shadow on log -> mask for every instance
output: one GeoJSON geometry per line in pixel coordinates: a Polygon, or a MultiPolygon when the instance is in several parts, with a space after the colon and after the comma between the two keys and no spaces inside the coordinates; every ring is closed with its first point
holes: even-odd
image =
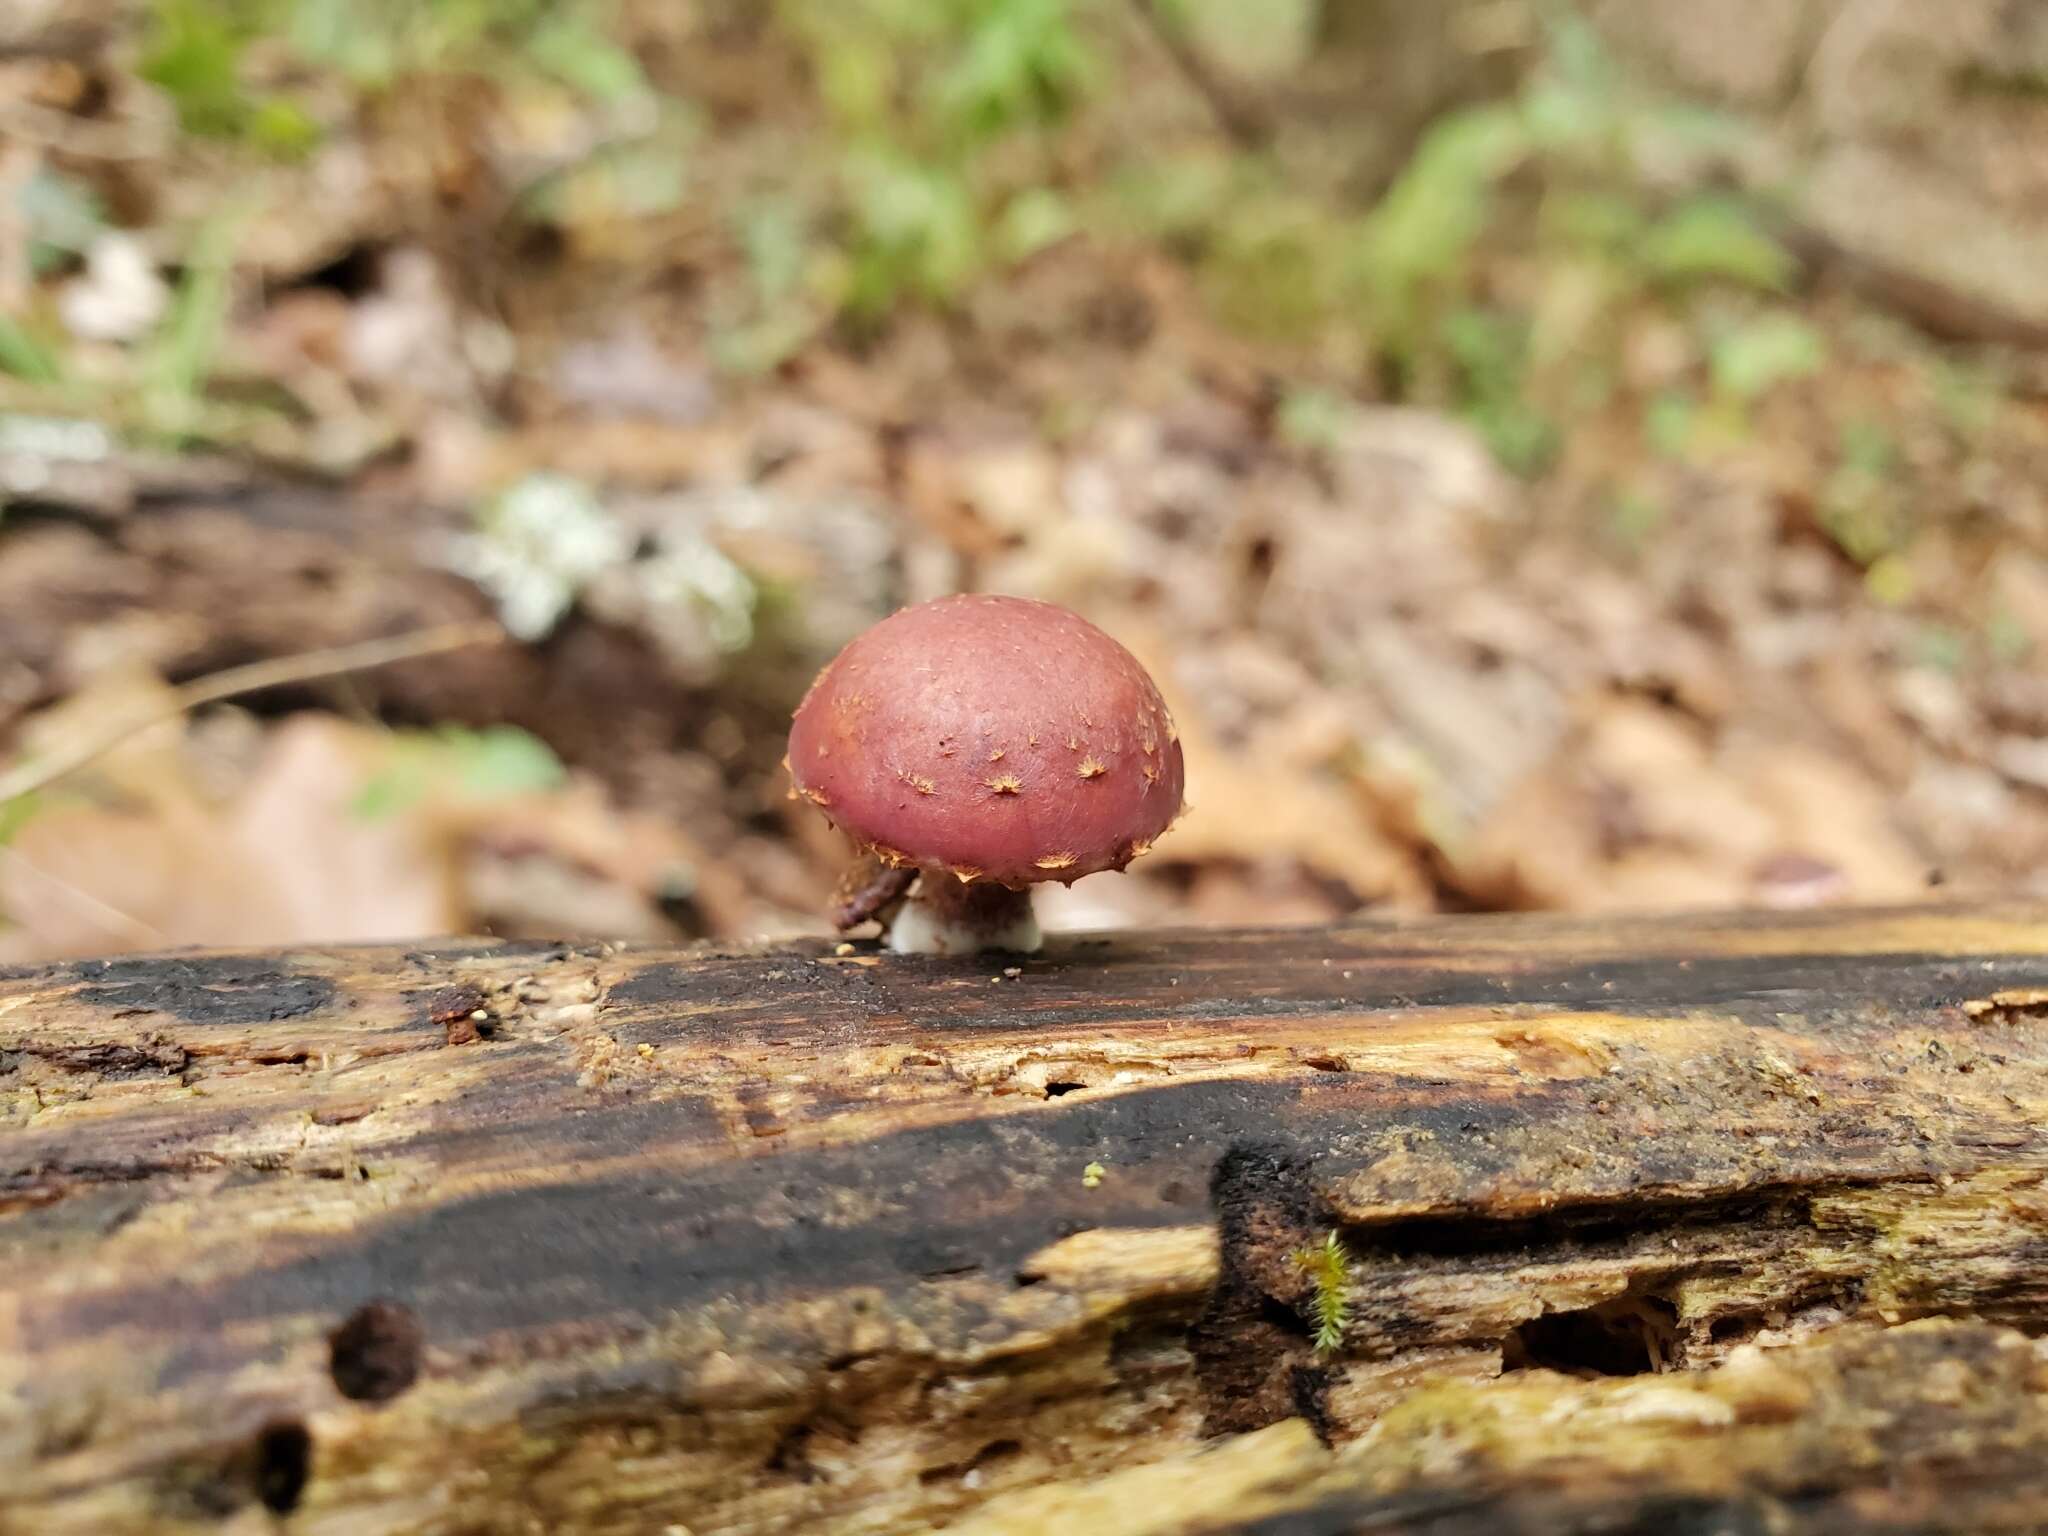
{"type": "Polygon", "coordinates": [[[2032,1528],[2048,1520],[2048,1364],[2026,1336],[2048,1323],[2048,911],[2017,908],[1614,923],[1485,918],[1276,932],[1072,938],[1017,966],[800,949],[663,951],[464,943],[323,953],[148,956],[0,975],[0,1532],[901,1531],[972,1519],[976,1530],[1211,1531],[2032,1528]]]}

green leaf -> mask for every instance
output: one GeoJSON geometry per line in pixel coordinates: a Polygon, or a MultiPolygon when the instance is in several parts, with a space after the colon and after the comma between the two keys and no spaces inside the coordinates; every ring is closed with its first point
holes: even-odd
{"type": "Polygon", "coordinates": [[[1840,465],[1842,469],[1875,480],[1884,480],[1891,475],[1899,459],[1898,443],[1882,423],[1868,418],[1859,418],[1844,424],[1840,437],[1840,465]]]}
{"type": "Polygon", "coordinates": [[[1316,451],[1330,451],[1340,443],[1346,426],[1352,418],[1352,409],[1344,398],[1330,391],[1313,387],[1296,387],[1288,391],[1281,400],[1275,423],[1281,440],[1298,449],[1316,451]]]}
{"type": "Polygon", "coordinates": [[[5,848],[43,807],[44,799],[40,793],[34,791],[0,801],[0,848],[5,848]]]}
{"type": "Polygon", "coordinates": [[[784,300],[796,294],[804,280],[809,246],[803,218],[796,205],[785,199],[769,199],[747,206],[739,216],[739,237],[756,295],[764,304],[784,300]]]}
{"type": "Polygon", "coordinates": [[[1528,324],[1520,318],[1467,309],[1453,314],[1444,322],[1443,339],[1460,372],[1463,413],[1480,432],[1499,461],[1516,474],[1530,475],[1547,465],[1558,448],[1558,430],[1529,397],[1527,386],[1528,324]]]}
{"type": "Polygon", "coordinates": [[[1716,391],[1737,402],[1751,402],[1781,382],[1814,374],[1825,364],[1826,344],[1817,329],[1790,314],[1774,313],[1761,316],[1722,335],[1712,343],[1708,360],[1716,391]]]}
{"type": "Polygon", "coordinates": [[[469,800],[484,800],[545,791],[560,786],[567,771],[549,747],[528,732],[506,725],[476,730],[449,725],[430,732],[406,732],[395,736],[388,764],[364,784],[350,808],[353,814],[367,820],[391,816],[439,789],[469,800]]]}
{"type": "Polygon", "coordinates": [[[935,100],[961,142],[992,140],[1015,129],[1058,122],[1083,91],[1092,70],[1091,54],[1068,14],[1067,0],[980,0],[953,62],[938,81],[935,100]]]}
{"type": "Polygon", "coordinates": [[[1781,292],[1789,285],[1798,265],[1788,251],[1758,227],[1749,210],[1736,200],[1723,197],[1698,197],[1678,206],[1650,230],[1641,247],[1641,258],[1648,271],[1658,278],[1680,284],[1723,279],[1766,291],[1781,292]]]}
{"type": "Polygon", "coordinates": [[[146,403],[157,427],[178,438],[190,432],[197,414],[198,399],[217,362],[231,303],[233,258],[246,217],[245,210],[234,208],[210,218],[198,231],[162,329],[152,341],[144,361],[146,403]]]}
{"type": "Polygon", "coordinates": [[[981,232],[971,194],[962,177],[885,152],[859,155],[849,169],[858,231],[847,305],[855,316],[878,319],[906,295],[945,302],[957,297],[980,266],[981,232]]]}
{"type": "Polygon", "coordinates": [[[302,157],[317,145],[321,136],[320,128],[302,108],[285,98],[272,96],[259,102],[249,116],[244,132],[250,143],[274,155],[290,158],[302,157]]]}
{"type": "Polygon", "coordinates": [[[1644,436],[1656,453],[1667,458],[1680,458],[1686,453],[1693,440],[1698,414],[1697,403],[1686,394],[1665,390],[1649,401],[1644,418],[1644,436]]]}
{"type": "Polygon", "coordinates": [[[443,732],[444,740],[460,764],[460,780],[463,790],[474,798],[489,798],[540,792],[558,787],[567,776],[562,763],[546,744],[524,730],[508,726],[496,726],[473,732],[453,730],[443,732]]]}
{"type": "Polygon", "coordinates": [[[568,14],[545,21],[527,38],[524,51],[530,60],[547,74],[593,101],[612,104],[648,95],[651,89],[635,55],[595,30],[586,20],[568,14]]]}
{"type": "Polygon", "coordinates": [[[1521,117],[1510,107],[1494,106],[1457,111],[1439,120],[1424,137],[1414,156],[1366,221],[1361,235],[1361,276],[1384,316],[1398,315],[1417,287],[1458,270],[1491,218],[1495,184],[1528,150],[1531,142],[1521,117]]]}
{"type": "Polygon", "coordinates": [[[1646,221],[1642,212],[1629,198],[1611,192],[1562,190],[1544,201],[1543,216],[1547,231],[1569,243],[1621,256],[1634,251],[1643,239],[1646,221]]]}
{"type": "Polygon", "coordinates": [[[1609,508],[1609,524],[1616,537],[1631,548],[1640,548],[1665,520],[1666,510],[1662,503],[1639,490],[1625,489],[1615,494],[1609,508]]]}
{"type": "Polygon", "coordinates": [[[15,319],[4,313],[0,313],[0,371],[32,383],[55,384],[62,381],[63,373],[56,357],[35,340],[15,319]]]}
{"type": "Polygon", "coordinates": [[[1076,229],[1076,219],[1065,199],[1048,187],[1030,188],[1009,201],[996,232],[996,244],[1004,258],[1012,262],[1021,262],[1068,237],[1076,229]]]}
{"type": "Polygon", "coordinates": [[[196,0],[157,0],[139,72],[143,78],[163,88],[176,106],[182,125],[192,133],[229,138],[240,132],[246,108],[238,73],[249,35],[227,6],[196,0]]]}

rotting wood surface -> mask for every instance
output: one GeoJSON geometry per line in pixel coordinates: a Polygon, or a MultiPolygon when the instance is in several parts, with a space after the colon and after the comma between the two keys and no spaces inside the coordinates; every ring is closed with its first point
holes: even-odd
{"type": "Polygon", "coordinates": [[[1747,1520],[1757,1529],[2030,1529],[2048,1525],[2048,1365],[2028,1337],[2048,1321],[2048,908],[1598,923],[1525,917],[1060,940],[1029,961],[946,961],[809,947],[754,951],[491,945],[121,959],[0,975],[0,1532],[891,1532],[973,1517],[987,1530],[1193,1530],[1160,1487],[1209,1488],[1203,1530],[1558,1530],[1747,1520]],[[1347,1255],[1338,1348],[1317,1350],[1318,1286],[1298,1255],[1336,1231],[1347,1255]]]}

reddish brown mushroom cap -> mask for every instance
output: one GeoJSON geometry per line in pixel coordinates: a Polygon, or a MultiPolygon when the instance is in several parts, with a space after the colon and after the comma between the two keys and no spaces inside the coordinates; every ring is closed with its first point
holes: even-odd
{"type": "Polygon", "coordinates": [[[902,610],[859,636],[820,674],[794,716],[788,760],[796,792],[886,860],[1019,886],[1042,880],[1066,881],[1128,863],[1168,827],[1182,805],[1184,769],[1176,732],[1155,685],[1134,657],[1109,636],[1064,608],[1013,597],[967,594],[902,610]]]}

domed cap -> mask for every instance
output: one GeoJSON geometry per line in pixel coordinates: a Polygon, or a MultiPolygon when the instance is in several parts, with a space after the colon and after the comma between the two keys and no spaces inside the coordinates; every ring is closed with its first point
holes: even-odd
{"type": "Polygon", "coordinates": [[[1127,864],[1164,831],[1182,807],[1184,768],[1176,732],[1157,689],[1136,659],[1108,635],[1062,607],[1014,597],[965,594],[902,610],[855,638],[819,676],[794,716],[788,760],[796,792],[889,863],[939,869],[1015,887],[1046,880],[1063,881],[1127,864]]]}

